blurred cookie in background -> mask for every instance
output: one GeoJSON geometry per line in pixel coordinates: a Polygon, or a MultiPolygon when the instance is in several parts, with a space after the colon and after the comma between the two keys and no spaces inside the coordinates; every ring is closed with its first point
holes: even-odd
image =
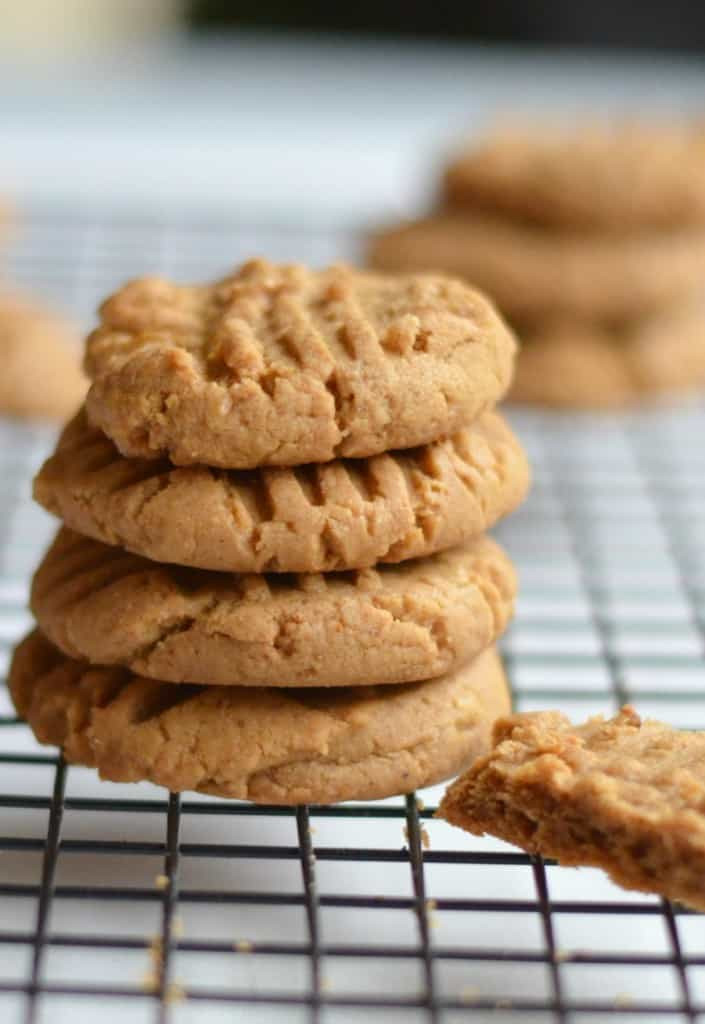
{"type": "Polygon", "coordinates": [[[631,404],[645,397],[666,396],[705,388],[705,310],[698,305],[669,310],[615,328],[568,319],[558,320],[538,328],[526,328],[521,334],[523,343],[509,397],[510,401],[567,408],[616,408],[631,404]]]}
{"type": "Polygon", "coordinates": [[[683,229],[660,233],[653,230],[613,236],[580,233],[576,230],[553,232],[483,212],[445,211],[383,231],[372,239],[367,256],[374,268],[412,272],[433,269],[465,278],[490,295],[508,318],[518,320],[565,316],[609,323],[643,315],[690,298],[705,284],[705,228],[683,229]]]}
{"type": "Polygon", "coordinates": [[[471,280],[492,297],[523,339],[510,398],[549,405],[604,408],[628,404],[648,396],[673,395],[705,387],[705,310],[699,305],[705,292],[705,128],[699,124],[594,124],[584,121],[571,128],[517,128],[476,142],[448,165],[440,183],[438,208],[426,216],[379,233],[369,241],[368,258],[373,267],[404,272],[433,269],[471,280]]]}
{"type": "Polygon", "coordinates": [[[648,229],[665,230],[705,223],[705,124],[671,122],[593,122],[580,119],[576,127],[541,125],[508,126],[460,153],[445,169],[442,186],[443,203],[453,207],[492,210],[511,218],[556,229],[618,233],[648,229]]]}
{"type": "Polygon", "coordinates": [[[0,414],[25,418],[64,419],[76,411],[86,393],[87,383],[80,368],[80,351],[77,332],[59,315],[41,308],[30,299],[15,293],[1,293],[0,298],[0,357],[2,364],[0,375],[0,414]]]}
{"type": "Polygon", "coordinates": [[[633,398],[633,385],[624,355],[606,329],[577,322],[557,322],[534,335],[525,335],[522,339],[521,361],[517,366],[509,400],[521,403],[544,405],[559,408],[607,408],[627,405],[633,398]]]}

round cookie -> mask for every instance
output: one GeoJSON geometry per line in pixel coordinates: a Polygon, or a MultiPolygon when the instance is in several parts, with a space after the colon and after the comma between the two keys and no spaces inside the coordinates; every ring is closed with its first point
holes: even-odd
{"type": "Polygon", "coordinates": [[[68,761],[96,767],[103,778],[123,782],[149,780],[172,791],[193,790],[265,803],[292,804],[378,799],[436,783],[455,774],[489,750],[492,722],[509,711],[510,701],[501,663],[494,649],[486,650],[476,661],[436,680],[383,688],[363,687],[340,690],[288,690],[181,686],[145,679],[122,669],[96,668],[64,657],[35,631],[16,650],[9,676],[10,693],[19,714],[26,719],[40,742],[61,746],[68,761]]]}
{"type": "Polygon", "coordinates": [[[412,271],[425,267],[465,277],[488,292],[507,316],[521,321],[563,316],[594,321],[614,322],[647,314],[691,297],[702,290],[705,283],[705,229],[611,237],[549,233],[534,227],[469,212],[461,214],[439,214],[386,231],[370,241],[369,260],[373,266],[387,270],[412,271]]]}
{"type": "Polygon", "coordinates": [[[705,388],[705,311],[700,307],[685,307],[636,322],[618,331],[588,324],[564,321],[527,333],[519,354],[513,386],[509,396],[510,401],[570,408],[601,408],[625,406],[642,398],[681,394],[705,388]]]}
{"type": "Polygon", "coordinates": [[[0,300],[0,356],[3,360],[0,375],[0,413],[18,417],[31,418],[63,419],[75,412],[85,394],[87,383],[81,372],[76,337],[69,324],[58,316],[33,305],[31,301],[15,295],[1,295],[0,300]]]}
{"type": "Polygon", "coordinates": [[[174,467],[166,460],[126,460],[103,433],[89,425],[83,411],[65,428],[55,452],[34,479],[34,498],[78,532],[159,561],[230,572],[317,572],[369,567],[381,561],[398,562],[447,549],[481,533],[520,504],[528,489],[529,467],[521,446],[504,420],[497,413],[488,413],[450,438],[420,448],[373,456],[366,460],[340,460],[298,468],[272,467],[249,471],[225,471],[204,466],[174,467]]]}
{"type": "Polygon", "coordinates": [[[180,466],[196,463],[233,468],[325,462],[339,456],[360,457],[426,443],[451,434],[493,405],[509,386],[515,346],[511,333],[485,298],[462,283],[438,275],[385,276],[336,267],[321,271],[254,260],[212,286],[179,286],[153,277],[133,281],[101,306],[101,325],[88,337],[85,366],[93,382],[87,398],[88,415],[127,456],[149,458],[165,455],[180,466]]]}
{"type": "Polygon", "coordinates": [[[477,655],[503,632],[511,613],[517,584],[511,561],[493,541],[483,536],[461,547],[420,560],[344,574],[305,574],[297,577],[220,574],[157,564],[61,529],[33,580],[31,605],[43,634],[67,655],[101,665],[123,665],[140,674],[166,681],[228,685],[289,687],[388,684],[439,676],[477,655]]]}
{"type": "Polygon", "coordinates": [[[568,408],[607,408],[627,405],[635,399],[634,386],[625,354],[604,329],[578,324],[557,325],[526,339],[519,354],[513,386],[507,400],[512,402],[568,408]]]}
{"type": "Polygon", "coordinates": [[[468,147],[446,170],[443,187],[444,199],[458,208],[486,209],[553,228],[615,232],[670,229],[705,222],[705,131],[702,124],[620,124],[586,125],[580,122],[579,131],[507,131],[468,147]]]}
{"type": "Polygon", "coordinates": [[[705,306],[699,304],[669,310],[635,325],[628,333],[628,357],[637,393],[644,396],[672,395],[705,389],[705,306]]]}

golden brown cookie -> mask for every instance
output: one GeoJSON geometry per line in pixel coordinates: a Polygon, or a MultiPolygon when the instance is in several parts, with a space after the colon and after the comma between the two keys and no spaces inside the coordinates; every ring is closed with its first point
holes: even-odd
{"type": "Polygon", "coordinates": [[[325,462],[339,456],[357,457],[431,442],[456,431],[494,404],[510,384],[515,340],[486,298],[459,282],[435,275],[385,276],[336,267],[321,271],[254,260],[212,286],[180,286],[152,277],[131,282],[101,306],[101,325],[88,339],[85,366],[93,382],[86,401],[90,420],[106,432],[124,455],[147,458],[167,456],[177,465],[199,463],[229,468],[325,462]]]}
{"type": "Polygon", "coordinates": [[[483,536],[464,546],[420,560],[344,574],[304,574],[296,577],[222,574],[157,564],[81,536],[63,528],[37,570],[32,589],[32,609],[45,636],[67,655],[101,665],[123,664],[138,673],[165,681],[254,686],[338,686],[395,683],[438,676],[464,663],[495,641],[505,628],[512,611],[517,582],[510,560],[494,542],[483,536]]]}
{"type": "Polygon", "coordinates": [[[619,408],[634,401],[636,393],[625,350],[616,343],[608,330],[595,326],[567,322],[555,324],[526,338],[519,355],[514,381],[507,401],[564,408],[619,408]]]}
{"type": "Polygon", "coordinates": [[[443,195],[448,203],[463,208],[494,210],[527,221],[558,228],[620,232],[653,228],[659,230],[705,223],[705,127],[701,124],[578,124],[578,129],[507,131],[469,146],[446,170],[443,195]]]}
{"type": "Polygon", "coordinates": [[[523,334],[524,342],[519,353],[513,385],[509,397],[511,401],[570,408],[621,407],[644,398],[675,395],[705,389],[705,309],[699,306],[678,308],[638,321],[617,330],[567,320],[523,334]]]}
{"type": "Polygon", "coordinates": [[[409,272],[427,268],[464,277],[488,292],[507,316],[521,321],[563,316],[595,321],[613,322],[644,315],[700,293],[705,285],[705,229],[684,229],[669,233],[646,233],[618,237],[550,233],[538,228],[469,212],[465,214],[440,214],[386,231],[372,240],[369,252],[370,264],[376,268],[409,272]]]}
{"type": "Polygon", "coordinates": [[[0,375],[0,414],[29,418],[63,419],[76,411],[86,391],[87,383],[81,372],[77,338],[70,325],[58,316],[33,305],[30,300],[14,295],[1,295],[0,300],[0,356],[3,360],[0,375]]]}
{"type": "Polygon", "coordinates": [[[377,799],[435,783],[459,771],[487,749],[493,720],[509,710],[509,697],[501,663],[494,649],[489,649],[469,665],[436,680],[384,688],[366,687],[336,690],[289,690],[180,686],[141,678],[124,669],[96,668],[64,657],[35,631],[16,649],[8,684],[18,713],[26,719],[40,742],[61,746],[68,761],[95,766],[104,779],[125,782],[149,780],[173,791],[194,790],[265,803],[288,804],[377,799]]]}
{"type": "Polygon", "coordinates": [[[229,471],[200,466],[174,468],[167,460],[126,460],[103,433],[89,425],[82,411],[65,429],[54,455],[44,464],[34,483],[34,498],[78,532],[159,561],[232,572],[317,572],[369,567],[380,561],[396,562],[444,550],[481,533],[523,501],[529,483],[529,465],[518,441],[500,415],[488,413],[449,439],[415,449],[373,456],[366,460],[341,460],[298,468],[272,467],[249,471],[229,471]]]}
{"type": "Polygon", "coordinates": [[[487,832],[529,851],[556,858],[561,864],[597,866],[606,870],[614,881],[626,888],[655,892],[705,910],[705,733],[681,732],[655,721],[642,721],[632,708],[626,707],[610,721],[599,716],[576,728],[559,712],[522,713],[500,721],[495,726],[492,751],[449,787],[437,815],[479,836],[487,832]]]}

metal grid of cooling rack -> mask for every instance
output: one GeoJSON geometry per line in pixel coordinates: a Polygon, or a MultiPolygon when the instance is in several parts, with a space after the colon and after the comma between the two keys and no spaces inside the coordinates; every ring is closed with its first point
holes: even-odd
{"type": "MultiPolygon", "coordinates": [[[[37,746],[0,689],[0,1021],[79,1024],[89,1020],[207,1024],[213,1021],[352,1022],[365,1019],[413,1022],[506,1021],[705,1020],[705,926],[701,917],[653,897],[619,891],[598,872],[565,870],[490,839],[478,840],[431,818],[443,787],[370,805],[291,809],[265,808],[193,795],[169,796],[155,787],[102,784],[88,770],[67,766],[51,751],[37,746]]],[[[518,563],[523,586],[515,620],[503,646],[518,707],[560,707],[578,718],[631,701],[641,710],[682,726],[705,727],[705,406],[694,404],[679,410],[599,418],[520,413],[512,415],[533,462],[535,483],[527,505],[497,532],[518,563]]],[[[357,255],[354,233],[324,229],[142,221],[90,221],[44,212],[35,214],[11,255],[10,276],[89,324],[98,298],[135,271],[162,271],[180,278],[204,278],[253,253],[320,264],[357,255]]],[[[27,626],[27,581],[54,526],[29,500],[29,477],[52,441],[46,430],[0,424],[0,671],[4,671],[12,645],[27,626]]]]}

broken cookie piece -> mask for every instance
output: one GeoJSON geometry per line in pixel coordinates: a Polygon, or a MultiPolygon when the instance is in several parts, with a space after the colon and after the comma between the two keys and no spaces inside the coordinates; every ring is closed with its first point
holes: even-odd
{"type": "Polygon", "coordinates": [[[633,708],[627,705],[611,720],[596,717],[577,727],[559,712],[520,713],[500,720],[495,724],[492,750],[448,788],[437,815],[475,835],[489,833],[531,852],[555,858],[564,865],[601,867],[624,888],[657,893],[700,909],[705,909],[705,733],[682,732],[657,721],[642,721],[633,708]]]}

